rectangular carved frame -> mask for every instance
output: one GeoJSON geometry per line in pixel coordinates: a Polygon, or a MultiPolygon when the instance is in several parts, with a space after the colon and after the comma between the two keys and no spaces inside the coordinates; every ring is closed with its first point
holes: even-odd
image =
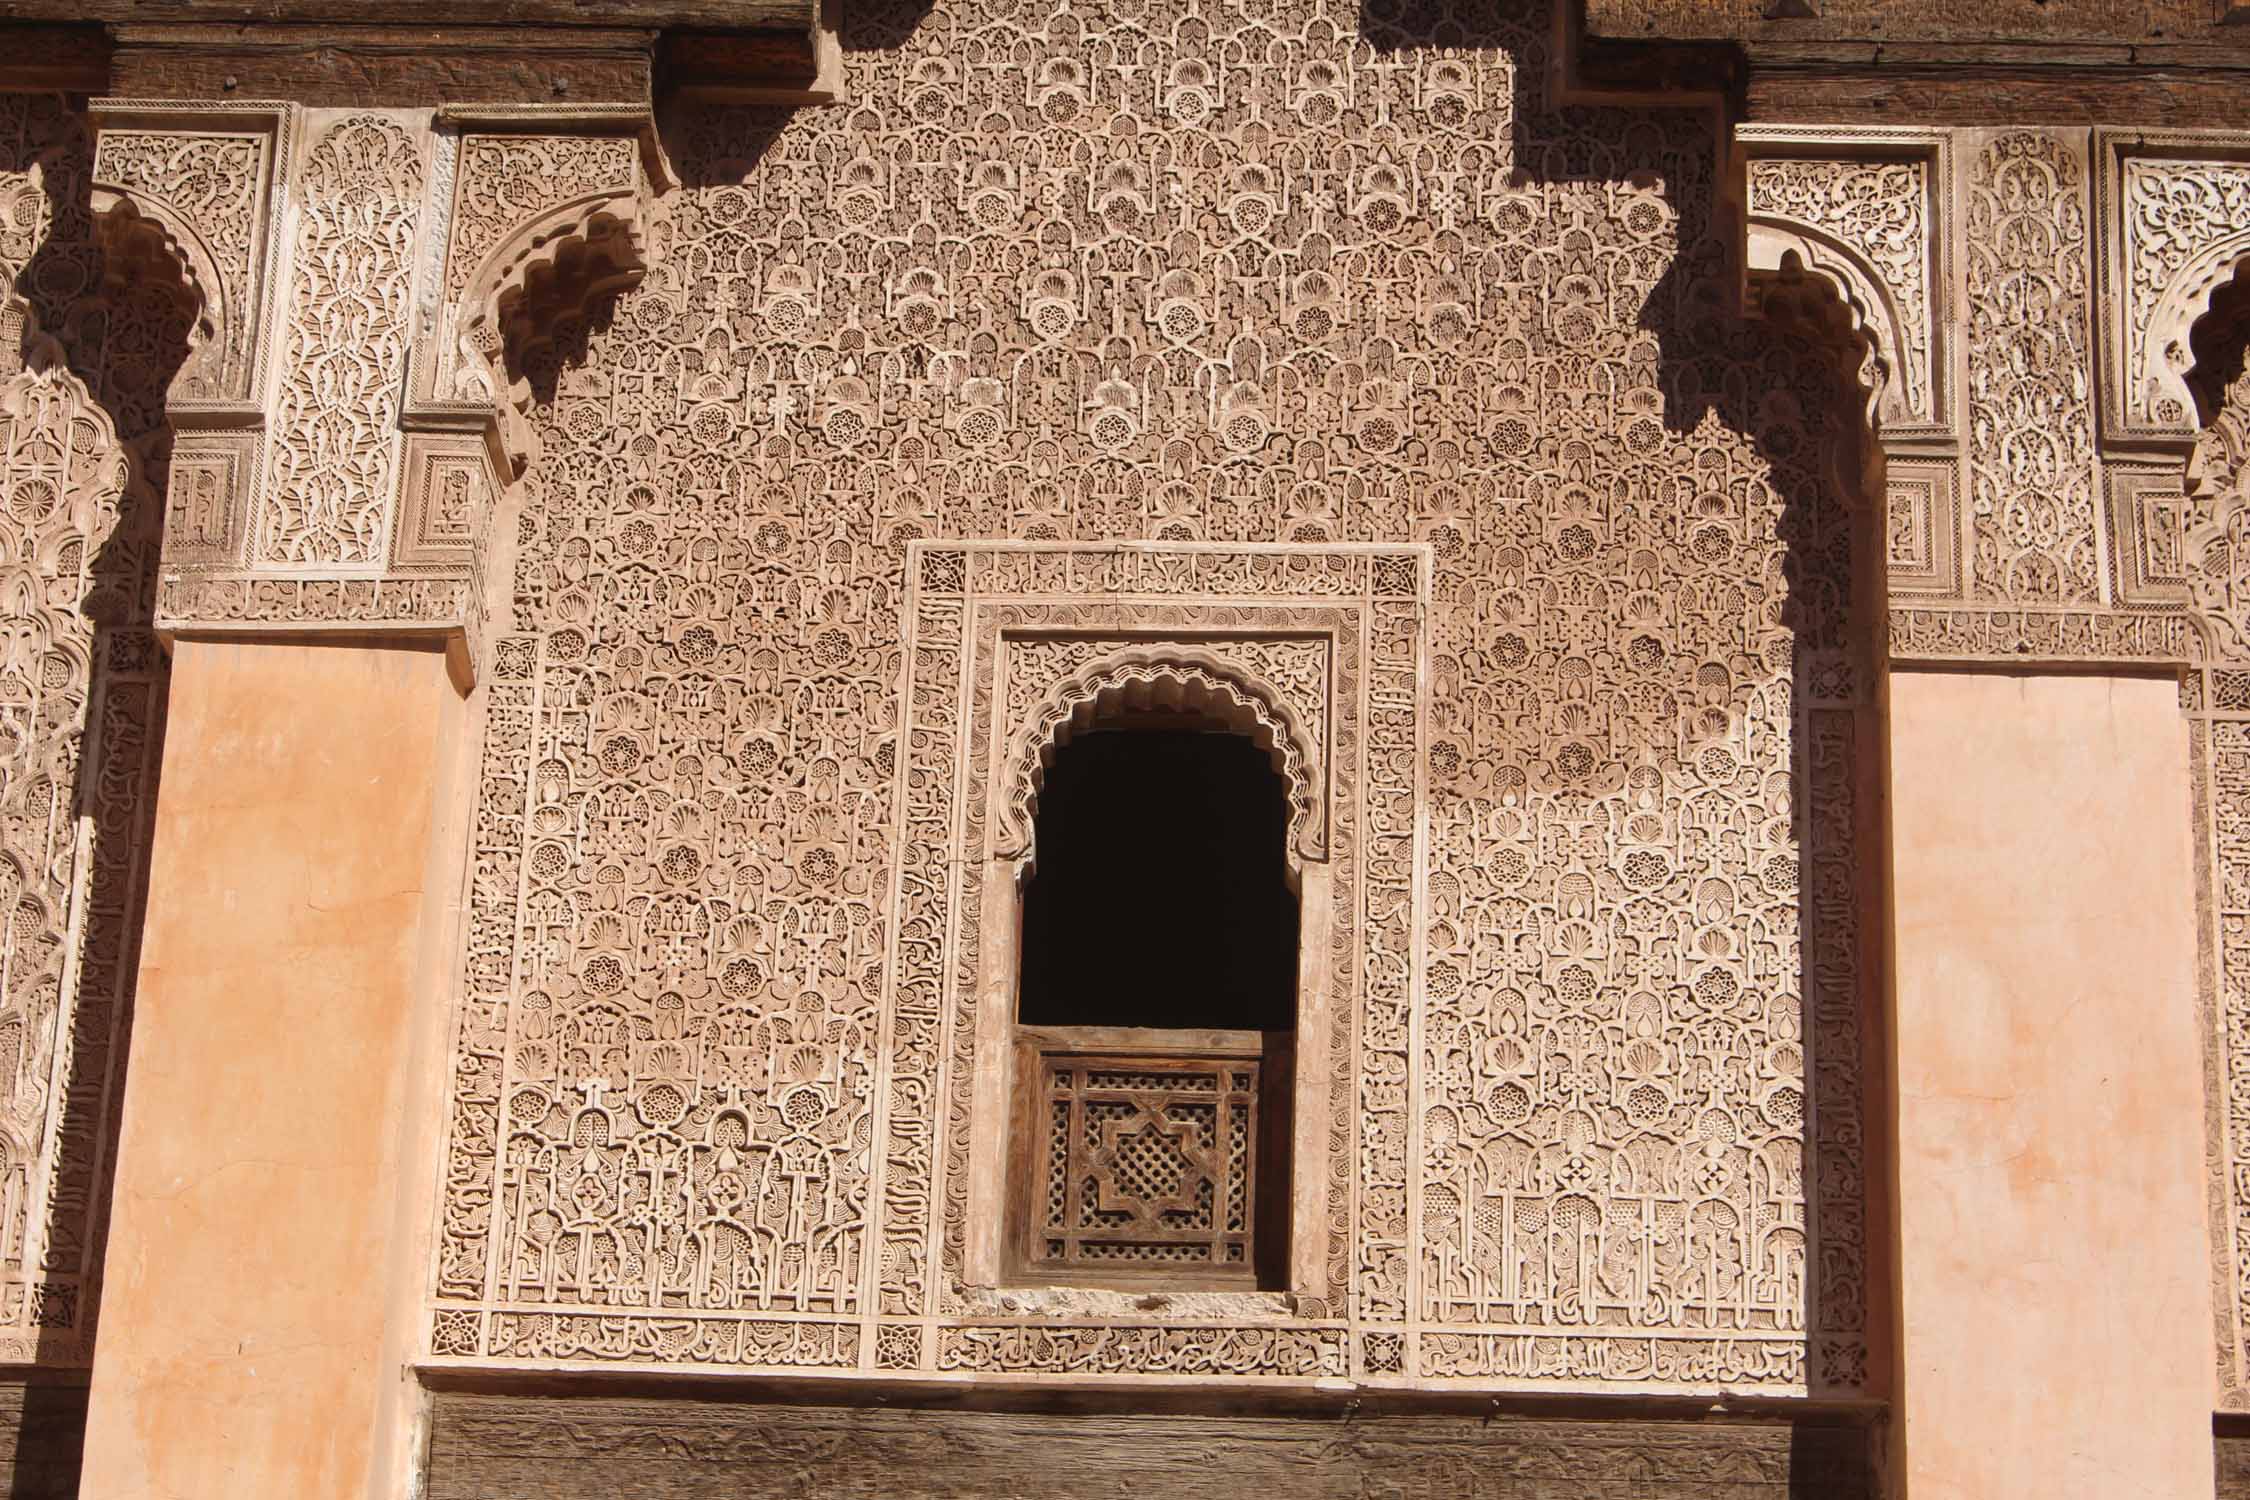
{"type": "Polygon", "coordinates": [[[1163,1375],[1305,1379],[1402,1373],[1404,1308],[1358,1291],[1404,1269],[1407,1184],[1366,1165],[1392,1159],[1406,1139],[1420,836],[1416,815],[1422,714],[1420,660],[1431,565],[1423,546],[987,543],[911,544],[893,969],[887,989],[878,1253],[870,1258],[874,1367],[1031,1376],[1140,1368],[1163,1375]],[[1193,658],[1269,682],[1286,676],[1294,713],[1317,754],[1318,839],[1298,835],[1303,920],[1288,1293],[1196,1293],[1193,1324],[1149,1314],[1129,1292],[1088,1288],[1052,1294],[1001,1288],[1016,879],[1006,840],[1005,772],[1027,741],[1023,720],[1055,699],[1056,684],[1119,657],[1193,658]]]}

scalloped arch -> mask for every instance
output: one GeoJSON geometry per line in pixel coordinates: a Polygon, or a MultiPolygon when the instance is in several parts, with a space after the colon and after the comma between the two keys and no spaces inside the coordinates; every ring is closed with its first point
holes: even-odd
{"type": "Polygon", "coordinates": [[[1747,270],[1754,277],[1770,278],[1788,275],[1792,269],[1828,283],[1848,316],[1852,335],[1863,341],[1869,353],[1854,375],[1866,399],[1865,415],[1871,430],[1879,435],[1885,423],[1912,420],[1927,403],[1927,393],[1916,390],[1913,366],[1904,353],[1908,346],[1904,317],[1883,278],[1853,248],[1811,227],[1765,216],[1750,217],[1747,270]]]}
{"type": "Polygon", "coordinates": [[[190,221],[159,199],[135,195],[96,184],[91,191],[91,205],[106,252],[113,260],[125,258],[136,245],[152,252],[152,258],[173,264],[179,272],[179,288],[192,308],[187,357],[174,376],[167,399],[192,398],[234,399],[244,395],[230,360],[228,331],[244,311],[229,305],[215,254],[190,221]]]}
{"type": "Polygon", "coordinates": [[[568,200],[536,215],[499,242],[473,269],[463,286],[456,337],[456,368],[471,379],[482,379],[504,428],[504,447],[518,473],[529,458],[530,440],[521,423],[533,397],[525,379],[510,379],[501,358],[507,325],[536,282],[576,255],[598,257],[610,266],[609,274],[593,276],[584,289],[587,298],[635,285],[648,270],[640,236],[640,196],[637,188],[607,188],[568,200]]]}
{"type": "Polygon", "coordinates": [[[1047,768],[1072,737],[1119,709],[1159,708],[1201,714],[1248,738],[1265,751],[1282,782],[1289,809],[1288,853],[1292,862],[1326,860],[1328,842],[1325,782],[1317,752],[1303,731],[1301,718],[1270,685],[1252,673],[1207,651],[1147,650],[1116,653],[1077,672],[1052,689],[1026,721],[1004,771],[992,850],[1001,859],[1023,859],[1032,855],[1035,815],[1047,768]]]}

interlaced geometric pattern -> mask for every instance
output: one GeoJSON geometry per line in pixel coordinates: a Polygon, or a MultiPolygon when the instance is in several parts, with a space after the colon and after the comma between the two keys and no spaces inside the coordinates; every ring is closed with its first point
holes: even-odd
{"type": "Polygon", "coordinates": [[[1253,1266],[1255,1142],[1260,1059],[1254,1054],[1220,1056],[1102,1055],[1042,1049],[1037,1054],[1040,1136],[1025,1154],[1044,1192],[1029,1253],[1031,1272],[1113,1275],[1141,1268],[1208,1268],[1220,1282],[1247,1279],[1253,1266]]]}

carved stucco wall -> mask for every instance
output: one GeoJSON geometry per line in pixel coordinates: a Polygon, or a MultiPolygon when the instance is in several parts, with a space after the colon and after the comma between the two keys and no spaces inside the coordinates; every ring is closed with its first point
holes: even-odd
{"type": "Polygon", "coordinates": [[[849,106],[794,114],[687,110],[665,132],[683,187],[649,209],[647,279],[584,328],[558,332],[513,529],[512,622],[494,625],[431,1348],[439,1361],[1599,1384],[1852,1390],[1866,1377],[1857,815],[1866,679],[1852,658],[1850,510],[1833,472],[1855,419],[1826,355],[1742,323],[1716,205],[1720,144],[1692,116],[1547,111],[1545,24],[1385,22],[1349,6],[1252,13],[1181,1],[1107,8],[1102,25],[967,4],[848,7],[849,106]],[[1075,584],[1090,604],[1152,590],[1199,619],[1309,592],[1379,601],[1369,579],[1299,588],[1224,551],[1231,544],[1424,544],[1434,561],[1428,603],[1371,632],[1370,822],[1336,856],[1365,890],[1338,1296],[1312,1305],[1144,1311],[966,1292],[951,1247],[965,1134],[976,889],[946,850],[962,809],[944,767],[989,750],[953,644],[976,600],[906,575],[909,542],[937,538],[1212,543],[1224,562],[1201,581],[1075,584]],[[1381,739],[1421,693],[1419,749],[1381,739]]]}
{"type": "Polygon", "coordinates": [[[161,734],[165,662],[150,628],[159,508],[148,482],[166,460],[162,395],[185,350],[187,311],[173,298],[106,277],[87,208],[91,136],[56,100],[0,95],[0,901],[7,913],[0,967],[0,1361],[77,1365],[90,1358],[118,1090],[137,959],[147,834],[161,734]]]}
{"type": "MultiPolygon", "coordinates": [[[[287,105],[154,105],[81,114],[48,97],[0,94],[0,905],[8,913],[0,941],[0,1361],[74,1364],[89,1358],[119,1089],[145,887],[145,850],[160,745],[165,669],[158,629],[368,627],[463,633],[476,626],[471,526],[497,473],[512,469],[489,384],[435,413],[402,403],[411,341],[491,311],[431,295],[412,319],[417,272],[435,287],[442,256],[416,252],[445,229],[430,164],[510,122],[491,113],[434,127],[430,112],[299,112],[287,105]],[[401,449],[420,462],[414,479],[399,474],[401,449]]],[[[498,302],[522,293],[542,249],[548,265],[580,247],[572,221],[525,223],[503,199],[483,211],[502,269],[477,263],[475,289],[498,302]]],[[[542,118],[547,129],[622,132],[628,171],[641,112],[616,109],[542,118]]],[[[602,266],[614,286],[630,256],[628,210],[604,220],[602,266]]],[[[582,207],[636,196],[614,173],[573,178],[569,200],[582,207]]],[[[517,133],[512,171],[538,159],[547,138],[517,133]]]]}
{"type": "MultiPolygon", "coordinates": [[[[499,611],[476,658],[486,701],[429,1349],[437,1362],[1228,1377],[1845,1391],[1870,1383],[1863,1086],[1877,979],[1861,951],[1871,863],[1867,652],[1883,616],[1854,586],[1884,563],[1895,659],[2176,664],[2199,748],[2222,1377],[2239,1403],[2249,1256],[2237,1225],[2250,961],[2250,680],[2242,675],[2244,393],[2203,310],[2234,295],[2241,141],[2046,130],[1740,132],[1731,149],[1697,115],[1564,109],[1544,97],[1549,29],[1367,10],[1112,7],[1101,28],[947,3],[849,7],[846,106],[790,113],[687,108],[665,126],[678,188],[625,111],[565,128],[489,112],[114,109],[101,117],[108,295],[82,189],[29,193],[43,141],[88,171],[85,131],[53,105],[22,103],[0,247],[85,385],[27,358],[8,478],[37,474],[73,411],[163,489],[166,377],[177,450],[161,590],[141,545],[134,623],[476,629],[478,568],[499,611]],[[994,608],[1088,609],[1087,629],[1172,631],[1332,596],[1363,610],[1359,803],[1332,856],[1357,899],[1333,1297],[1146,1310],[965,1288],[957,1252],[979,899],[965,853],[990,735],[972,641],[985,548],[935,549],[946,538],[1057,548],[1156,541],[1059,588],[1000,588],[994,608]],[[261,139],[243,201],[274,257],[184,249],[172,226],[225,216],[238,183],[135,170],[136,152],[188,162],[204,139],[261,139]],[[1352,544],[1427,550],[1426,594],[1318,571],[1352,544]],[[1883,559],[1854,555],[1856,491],[1887,490],[1883,559]],[[1219,560],[1144,576],[1156,554],[1219,560]]],[[[36,699],[66,740],[101,687],[36,699]]],[[[146,777],[119,772],[117,827],[136,829],[146,777]]],[[[8,851],[45,869],[35,819],[13,819],[8,851]]],[[[15,1112],[56,1131],[52,1096],[29,1090],[15,1112]]]]}

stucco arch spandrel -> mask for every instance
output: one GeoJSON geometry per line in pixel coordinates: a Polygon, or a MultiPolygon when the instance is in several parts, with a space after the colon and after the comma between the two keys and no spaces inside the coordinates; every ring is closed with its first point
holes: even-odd
{"type": "Polygon", "coordinates": [[[295,105],[274,101],[164,102],[104,99],[87,106],[96,137],[89,200],[105,249],[116,265],[142,254],[177,267],[183,293],[196,306],[188,359],[173,382],[166,402],[176,418],[192,426],[237,425],[261,413],[277,330],[274,306],[279,252],[277,169],[293,158],[299,115],[295,105]]]}
{"type": "Polygon", "coordinates": [[[2103,437],[2110,443],[2184,453],[2194,443],[2205,414],[2193,380],[2202,355],[2196,334],[2250,260],[2250,133],[2204,131],[2155,131],[2097,128],[2092,149],[2096,229],[2102,245],[2095,268],[2101,279],[2100,319],[2103,437]]]}
{"type": "Polygon", "coordinates": [[[1947,311],[1952,253],[1948,239],[1953,144],[1943,131],[1888,127],[1804,127],[1743,125],[1734,132],[1744,171],[1745,267],[1752,311],[1759,311],[1774,284],[1802,274],[1832,289],[1852,338],[1869,353],[1856,374],[1868,397],[1868,427],[1883,441],[1949,446],[1960,438],[1947,311]]]}
{"type": "Polygon", "coordinates": [[[441,110],[438,160],[440,236],[418,320],[404,424],[411,430],[484,430],[496,470],[512,478],[529,460],[532,438],[522,418],[534,397],[520,370],[523,356],[565,318],[582,314],[591,303],[636,283],[647,270],[642,221],[647,200],[673,186],[644,107],[588,106],[571,108],[457,109],[441,110]],[[519,371],[509,370],[511,346],[519,371]]]}
{"type": "MultiPolygon", "coordinates": [[[[509,322],[525,307],[535,286],[571,260],[583,256],[591,269],[570,306],[554,308],[546,322],[578,312],[594,300],[638,283],[647,269],[641,234],[641,209],[638,192],[627,188],[585,195],[537,216],[491,252],[473,274],[463,293],[455,347],[466,397],[480,385],[497,410],[511,472],[520,473],[529,456],[531,439],[519,424],[533,397],[528,380],[520,374],[511,379],[503,354],[509,322]]],[[[525,346],[547,336],[547,327],[528,329],[525,346]]]]}
{"type": "Polygon", "coordinates": [[[1291,863],[1325,861],[1328,854],[1328,816],[1324,759],[1303,726],[1304,718],[1275,688],[1245,668],[1205,649],[1154,648],[1115,653],[1087,666],[1046,690],[1014,732],[1012,751],[1000,770],[992,852],[998,859],[1027,859],[1033,852],[1034,820],[1047,769],[1072,737],[1117,710],[1156,708],[1204,715],[1244,735],[1265,752],[1282,782],[1289,809],[1288,850],[1291,863]]]}

